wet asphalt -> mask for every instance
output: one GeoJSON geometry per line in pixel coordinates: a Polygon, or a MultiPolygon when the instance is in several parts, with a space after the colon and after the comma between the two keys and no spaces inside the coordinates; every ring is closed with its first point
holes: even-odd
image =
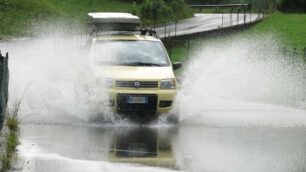
{"type": "Polygon", "coordinates": [[[203,171],[212,172],[216,171],[225,172],[243,172],[248,171],[253,172],[290,172],[305,171],[306,163],[305,156],[306,154],[305,139],[306,129],[302,127],[280,128],[270,127],[253,127],[249,128],[239,127],[214,127],[196,126],[176,124],[167,124],[140,125],[130,124],[112,126],[114,125],[85,125],[81,126],[65,125],[45,125],[25,124],[21,126],[21,133],[20,137],[21,143],[18,148],[19,163],[15,167],[14,171],[42,171],[46,172],[57,171],[203,171]]]}

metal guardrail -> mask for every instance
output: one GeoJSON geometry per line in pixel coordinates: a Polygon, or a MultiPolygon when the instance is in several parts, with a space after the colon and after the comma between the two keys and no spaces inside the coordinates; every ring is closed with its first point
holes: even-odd
{"type": "Polygon", "coordinates": [[[7,110],[8,95],[9,77],[8,61],[9,57],[8,53],[7,53],[4,55],[1,54],[1,50],[0,52],[0,129],[2,129],[3,123],[5,118],[6,108],[7,110]]]}
{"type": "MultiPolygon", "coordinates": [[[[260,21],[264,19],[272,13],[267,12],[269,11],[263,10],[259,11],[253,14],[252,10],[248,11],[248,13],[246,9],[244,10],[239,9],[235,10],[231,9],[228,13],[221,12],[220,15],[220,22],[218,27],[211,30],[221,30],[227,28],[239,27],[244,25],[248,25],[259,22],[260,21]]],[[[179,21],[175,19],[169,18],[165,17],[163,26],[159,27],[164,29],[160,29],[157,33],[161,39],[163,39],[171,37],[183,36],[185,35],[179,35],[177,30],[178,26],[177,26],[179,21]]],[[[192,34],[201,33],[201,31],[199,33],[199,31],[194,33],[185,33],[188,34],[192,34]]],[[[207,29],[206,31],[202,31],[203,32],[207,32],[207,29]]]]}
{"type": "Polygon", "coordinates": [[[187,5],[191,8],[195,8],[199,9],[206,8],[223,8],[236,7],[240,7],[251,8],[251,4],[215,4],[213,5],[187,5]]]}
{"type": "MultiPolygon", "coordinates": [[[[220,22],[218,27],[211,30],[218,30],[226,28],[239,27],[237,26],[247,25],[251,24],[256,23],[264,19],[267,15],[268,14],[263,13],[259,13],[255,14],[243,12],[242,14],[239,10],[235,13],[231,13],[227,14],[221,13],[220,22]],[[230,15],[227,18],[226,15],[230,15]],[[225,23],[228,22],[228,24],[225,23]]],[[[171,37],[183,36],[185,35],[178,35],[178,20],[173,21],[175,22],[168,21],[165,19],[164,25],[159,28],[163,28],[164,29],[157,33],[161,39],[163,39],[171,37]]],[[[195,32],[194,34],[205,32],[209,32],[207,30],[205,31],[195,32]]],[[[191,34],[193,33],[189,33],[187,34],[191,34]]]]}

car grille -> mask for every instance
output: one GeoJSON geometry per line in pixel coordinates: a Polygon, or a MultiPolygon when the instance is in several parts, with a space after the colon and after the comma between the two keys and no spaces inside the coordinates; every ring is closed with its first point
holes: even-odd
{"type": "Polygon", "coordinates": [[[156,88],[158,87],[158,83],[157,81],[116,81],[116,87],[132,88],[156,88]],[[137,87],[134,86],[134,84],[135,82],[139,82],[140,85],[137,87]]]}
{"type": "Polygon", "coordinates": [[[151,94],[118,94],[117,97],[117,104],[118,112],[121,113],[156,113],[157,103],[157,95],[151,94]],[[148,97],[148,103],[144,104],[131,104],[127,103],[127,97],[129,96],[144,96],[148,97]]]}

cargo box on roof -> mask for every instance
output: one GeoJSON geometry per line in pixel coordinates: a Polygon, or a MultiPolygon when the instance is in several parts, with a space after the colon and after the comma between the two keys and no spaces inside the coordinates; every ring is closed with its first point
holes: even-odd
{"type": "Polygon", "coordinates": [[[140,18],[137,16],[133,15],[129,13],[88,13],[89,23],[92,27],[91,29],[94,31],[113,31],[111,30],[118,31],[132,31],[136,29],[140,24],[140,18]]]}

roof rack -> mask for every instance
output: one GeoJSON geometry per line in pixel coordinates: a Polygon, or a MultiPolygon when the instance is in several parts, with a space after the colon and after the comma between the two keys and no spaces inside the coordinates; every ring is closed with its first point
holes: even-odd
{"type": "Polygon", "coordinates": [[[154,30],[147,28],[141,28],[140,25],[140,18],[137,16],[133,15],[129,13],[110,13],[100,12],[96,12],[94,13],[88,13],[88,22],[89,30],[90,34],[96,34],[102,33],[106,34],[122,32],[124,33],[140,31],[141,35],[145,35],[156,36],[156,32],[154,30]]]}

